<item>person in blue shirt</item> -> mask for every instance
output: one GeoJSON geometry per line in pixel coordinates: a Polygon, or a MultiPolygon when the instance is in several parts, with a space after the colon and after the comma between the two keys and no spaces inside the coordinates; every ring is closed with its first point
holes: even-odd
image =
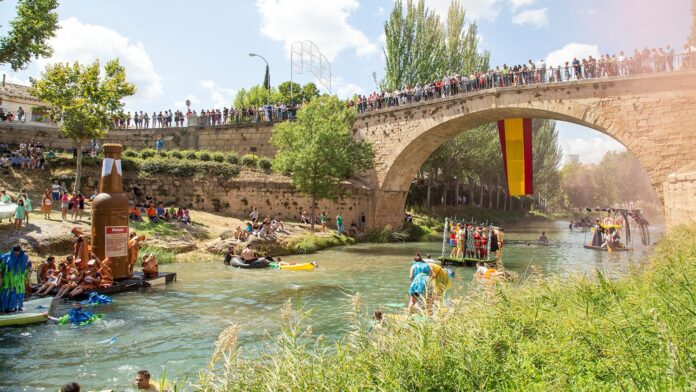
{"type": "Polygon", "coordinates": [[[159,152],[163,150],[164,148],[164,142],[162,138],[160,137],[159,136],[155,143],[156,150],[159,152]]]}
{"type": "Polygon", "coordinates": [[[419,300],[427,308],[427,294],[428,284],[433,274],[429,264],[425,262],[419,254],[416,254],[413,264],[410,271],[410,277],[411,283],[409,289],[410,300],[408,306],[408,315],[412,314],[413,308],[419,300]]]}

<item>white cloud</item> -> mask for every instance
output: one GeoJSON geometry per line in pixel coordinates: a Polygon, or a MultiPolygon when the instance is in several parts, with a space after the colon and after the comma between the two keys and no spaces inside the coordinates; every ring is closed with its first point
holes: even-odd
{"type": "Polygon", "coordinates": [[[565,45],[564,47],[548,54],[545,60],[546,64],[550,66],[554,66],[563,65],[567,60],[570,64],[574,58],[582,59],[591,55],[594,57],[599,57],[599,49],[597,45],[594,45],[578,43],[573,42],[565,45]]]}
{"type": "Polygon", "coordinates": [[[348,49],[354,49],[357,56],[366,56],[377,53],[378,49],[367,37],[363,32],[348,23],[348,17],[358,8],[359,4],[357,0],[305,0],[301,1],[289,0],[256,0],[256,6],[261,18],[261,33],[270,39],[284,42],[286,52],[289,56],[292,42],[308,40],[313,41],[324,55],[331,61],[342,51],[348,49]]]}
{"type": "Polygon", "coordinates": [[[234,98],[236,91],[232,89],[228,88],[224,88],[219,86],[214,82],[210,80],[201,80],[200,84],[203,88],[207,90],[210,96],[209,104],[212,104],[214,108],[220,108],[230,106],[234,98]]]}
{"type": "Polygon", "coordinates": [[[142,43],[131,41],[114,30],[101,26],[81,23],[77,18],[72,17],[59,22],[60,28],[57,32],[55,37],[51,39],[49,45],[53,48],[54,52],[50,58],[37,60],[37,64],[42,69],[48,64],[59,62],[72,62],[89,63],[98,58],[103,64],[112,59],[119,58],[121,63],[126,69],[128,80],[136,85],[138,90],[133,99],[141,99],[147,101],[153,101],[163,96],[162,77],[156,72],[153,64],[142,43]]]}
{"type": "Polygon", "coordinates": [[[513,16],[512,22],[515,24],[520,25],[530,24],[536,27],[542,27],[548,25],[548,8],[540,8],[542,9],[529,10],[523,11],[513,16]]]}
{"type": "Polygon", "coordinates": [[[564,153],[564,159],[566,154],[576,154],[580,156],[580,161],[583,163],[599,163],[606,153],[610,151],[625,151],[626,149],[621,143],[607,136],[601,135],[585,138],[580,138],[562,139],[559,141],[564,153]]]}
{"type": "Polygon", "coordinates": [[[509,0],[512,7],[512,11],[514,12],[515,11],[519,8],[532,5],[537,1],[535,0],[509,0]]]}
{"type": "MultiPolygon", "coordinates": [[[[337,95],[339,98],[344,99],[352,98],[356,94],[362,95],[366,94],[366,90],[363,87],[353,83],[347,82],[340,76],[332,77],[332,93],[337,95]]],[[[314,82],[319,86],[318,82],[314,82]]]]}
{"type": "MultiPolygon", "coordinates": [[[[485,20],[492,21],[496,19],[500,11],[500,0],[460,0],[461,5],[465,8],[467,20],[485,20]]],[[[426,6],[440,15],[442,19],[446,18],[449,7],[451,3],[451,0],[425,0],[426,6]]]]}

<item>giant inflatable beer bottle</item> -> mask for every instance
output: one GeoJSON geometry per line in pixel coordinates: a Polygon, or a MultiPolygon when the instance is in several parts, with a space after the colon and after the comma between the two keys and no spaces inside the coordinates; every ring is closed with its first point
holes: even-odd
{"type": "Polygon", "coordinates": [[[92,251],[100,258],[110,257],[112,261],[112,268],[114,279],[129,277],[128,264],[128,233],[129,214],[128,197],[123,190],[121,155],[122,146],[118,144],[103,144],[104,157],[100,182],[100,192],[95,198],[92,205],[92,224],[91,228],[92,240],[92,251]]]}

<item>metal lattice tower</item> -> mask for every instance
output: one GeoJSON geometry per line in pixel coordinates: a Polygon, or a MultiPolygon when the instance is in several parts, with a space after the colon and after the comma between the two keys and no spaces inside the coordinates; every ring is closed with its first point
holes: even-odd
{"type": "Polygon", "coordinates": [[[293,79],[293,76],[309,72],[315,76],[321,85],[323,85],[331,95],[331,65],[327,58],[321,53],[316,45],[311,41],[297,41],[292,43],[291,50],[291,83],[293,79]]]}

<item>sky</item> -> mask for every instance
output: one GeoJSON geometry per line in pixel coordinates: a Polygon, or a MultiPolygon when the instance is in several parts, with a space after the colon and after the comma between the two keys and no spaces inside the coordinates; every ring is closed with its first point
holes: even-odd
{"type": "MultiPolygon", "coordinates": [[[[343,98],[376,90],[374,78],[381,79],[384,74],[383,46],[384,40],[383,24],[393,5],[393,0],[240,0],[236,1],[124,0],[62,0],[58,10],[61,28],[51,43],[55,53],[51,58],[34,61],[26,70],[16,73],[0,65],[0,72],[7,73],[10,81],[27,84],[30,77],[37,77],[46,64],[58,61],[93,61],[96,57],[103,61],[118,57],[126,68],[128,79],[136,85],[138,92],[126,100],[126,110],[152,111],[185,109],[185,100],[191,100],[193,110],[229,106],[238,90],[262,83],[265,67],[262,59],[248,57],[251,52],[261,55],[269,62],[272,85],[290,79],[290,48],[293,41],[312,40],[331,63],[332,92],[343,98]]],[[[632,50],[637,47],[683,46],[690,28],[690,0],[460,0],[466,9],[467,21],[477,23],[481,38],[480,47],[491,51],[491,65],[513,64],[544,59],[550,65],[558,64],[562,59],[632,50]]],[[[596,131],[568,123],[558,123],[561,144],[566,154],[579,154],[582,162],[595,163],[608,151],[625,149],[620,143],[596,131]]],[[[0,0],[0,36],[7,32],[9,20],[15,17],[16,0],[0,0]]],[[[426,6],[445,17],[450,0],[426,0],[426,6]]],[[[294,80],[304,83],[317,79],[310,74],[294,75],[294,80]]]]}

